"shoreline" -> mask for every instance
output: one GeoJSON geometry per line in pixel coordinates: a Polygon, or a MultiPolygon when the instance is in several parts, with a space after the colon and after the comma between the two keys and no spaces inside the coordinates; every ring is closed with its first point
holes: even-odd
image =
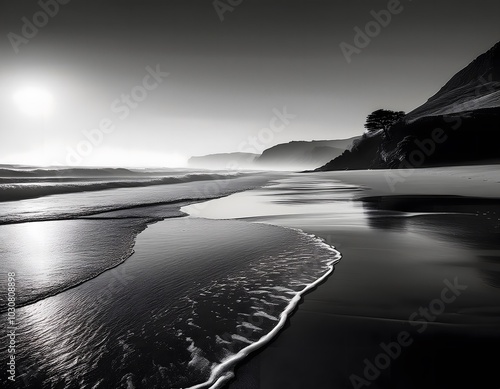
{"type": "Polygon", "coordinates": [[[58,369],[65,364],[73,381],[79,371],[73,369],[74,358],[87,358],[82,367],[89,365],[88,359],[98,358],[104,370],[91,368],[78,378],[91,385],[100,379],[113,386],[127,378],[136,385],[146,379],[152,384],[158,378],[205,383],[193,387],[206,387],[211,385],[195,377],[202,377],[206,369],[213,368],[208,361],[223,361],[220,371],[235,363],[235,358],[225,361],[218,357],[244,346],[241,352],[234,353],[238,359],[269,340],[282,326],[302,294],[327,277],[333,268],[333,249],[317,239],[298,231],[275,226],[234,221],[217,221],[186,217],[166,220],[151,227],[138,237],[136,254],[123,264],[122,280],[115,280],[113,273],[106,273],[58,296],[45,299],[36,304],[20,308],[19,313],[22,317],[20,329],[30,334],[20,345],[23,371],[36,365],[38,352],[46,346],[45,329],[62,322],[65,329],[60,338],[51,338],[51,346],[39,376],[29,377],[30,381],[49,379],[50,368],[58,369]],[[99,339],[99,343],[115,345],[128,339],[126,349],[115,347],[102,355],[93,348],[77,347],[81,340],[89,337],[99,339]],[[125,356],[127,361],[118,372],[106,372],[105,366],[123,361],[125,356]],[[259,327],[256,332],[240,332],[237,328],[251,322],[259,327]],[[142,365],[137,369],[133,362],[136,357],[153,362],[142,365]],[[174,375],[181,368],[189,368],[190,375],[174,375]],[[229,348],[225,343],[232,338],[235,349],[229,348]],[[173,375],[162,376],[170,365],[173,375]],[[304,272],[304,260],[312,271],[304,272]],[[263,303],[254,302],[254,292],[263,303]],[[44,326],[34,325],[40,320],[44,320],[44,326]],[[269,333],[265,339],[259,339],[262,333],[269,333]],[[43,318],[44,312],[53,312],[50,316],[43,318]],[[244,343],[253,341],[249,350],[244,343]],[[158,341],[162,347],[150,347],[158,341]],[[54,356],[59,354],[64,356],[58,361],[54,356]],[[276,248],[275,241],[285,242],[276,248]],[[258,325],[254,319],[263,317],[258,325]],[[164,352],[174,347],[176,352],[164,352]],[[263,263],[263,258],[274,258],[263,263]],[[89,324],[82,329],[81,322],[89,324]],[[317,249],[315,256],[309,254],[317,249]],[[149,330],[144,332],[145,323],[149,330]],[[227,252],[235,253],[228,257],[227,252]],[[199,244],[193,245],[193,239],[199,244]]]}
{"type": "MultiPolygon", "coordinates": [[[[259,178],[255,183],[247,184],[244,187],[228,189],[223,183],[218,187],[219,193],[215,193],[203,198],[198,197],[196,198],[190,197],[151,203],[122,206],[115,206],[109,209],[90,211],[83,213],[79,213],[72,215],[53,216],[42,218],[35,218],[23,220],[4,221],[0,222],[0,228],[5,228],[10,226],[25,225],[32,225],[35,223],[45,223],[81,221],[110,221],[128,219],[132,219],[138,221],[134,226],[130,226],[132,235],[130,244],[117,261],[109,266],[99,270],[92,274],[71,284],[63,286],[59,289],[45,293],[39,296],[22,302],[18,300],[17,304],[17,308],[22,308],[35,304],[48,298],[56,296],[67,291],[78,287],[94,279],[107,272],[112,271],[122,265],[134,254],[134,250],[138,236],[150,226],[154,224],[168,219],[183,218],[188,215],[180,211],[180,207],[191,205],[195,206],[209,200],[216,200],[230,195],[259,187],[271,181],[274,175],[270,175],[270,178],[263,180],[259,178]],[[117,213],[134,211],[140,209],[153,209],[156,207],[172,207],[171,213],[167,216],[151,215],[114,215],[117,213]]],[[[0,314],[7,312],[7,309],[0,308],[0,314]]],[[[66,194],[58,194],[54,196],[63,196],[66,194]]]]}
{"type": "MultiPolygon", "coordinates": [[[[252,343],[221,363],[212,374],[216,380],[193,386],[232,389],[288,387],[295,388],[352,387],[352,375],[366,381],[363,368],[365,360],[374,361],[382,343],[393,344],[403,332],[408,333],[413,343],[374,379],[369,381],[371,387],[440,387],[446,387],[444,373],[435,373],[432,369],[443,366],[440,361],[427,362],[426,355],[449,359],[442,370],[448,374],[456,366],[465,371],[465,365],[478,377],[480,365],[491,373],[473,381],[472,372],[463,382],[484,384],[492,382],[493,362],[476,355],[483,350],[494,351],[500,344],[500,263],[500,244],[497,238],[500,231],[500,200],[446,195],[410,194],[363,196],[367,191],[352,183],[347,184],[323,174],[306,176],[291,173],[283,178],[198,202],[191,202],[180,210],[177,205],[141,210],[142,219],[150,224],[172,218],[171,222],[135,236],[133,248],[139,239],[141,250],[135,255],[161,267],[145,269],[143,263],[125,260],[118,264],[139,274],[157,277],[165,259],[174,260],[177,250],[192,250],[183,254],[186,259],[198,258],[199,263],[188,272],[200,271],[200,277],[211,278],[201,268],[210,264],[204,260],[211,248],[218,255],[223,275],[225,267],[245,259],[246,254],[264,250],[266,254],[273,253],[278,242],[283,243],[279,230],[294,230],[320,243],[318,247],[311,247],[298,235],[288,242],[288,253],[278,261],[267,262],[280,271],[273,272],[284,279],[301,275],[303,290],[294,290],[292,300],[276,319],[277,323],[263,338],[252,337],[252,343]],[[411,316],[421,307],[429,307],[444,288],[457,282],[468,289],[434,319],[426,321],[424,334],[417,333],[421,320],[412,324],[411,316]],[[313,261],[304,268],[304,258],[319,258],[326,249],[336,253],[326,272],[308,279],[315,266],[313,261]],[[278,235],[259,235],[258,228],[269,228],[274,225],[278,235]],[[189,217],[151,217],[170,215],[173,209],[189,217]],[[254,231],[239,236],[230,224],[235,222],[238,231],[254,231]],[[240,253],[227,262],[227,255],[232,249],[240,253]],[[213,222],[208,219],[225,219],[229,224],[213,222]],[[202,223],[209,227],[209,234],[203,232],[202,223]],[[434,378],[436,386],[423,384],[434,378]],[[223,368],[230,366],[230,372],[221,372],[223,368]],[[232,379],[232,368],[237,375],[232,379]]],[[[23,305],[22,313],[29,312],[35,319],[40,306],[68,308],[70,299],[88,298],[110,280],[107,269],[94,278],[57,294],[69,301],[66,307],[57,303],[57,298],[42,298],[37,305],[23,305]]],[[[101,213],[87,221],[106,220],[134,215],[135,210],[101,213]]],[[[146,295],[153,308],[160,301],[153,287],[146,295]]],[[[139,290],[145,286],[138,280],[129,297],[141,300],[139,290]]],[[[205,320],[197,324],[214,331],[218,324],[205,320]]],[[[168,272],[156,282],[163,287],[172,272],[168,272]]],[[[117,304],[116,309],[132,309],[137,305],[117,304]]],[[[187,266],[182,260],[170,270],[187,266]]],[[[118,292],[116,301],[129,300],[118,292]]],[[[174,278],[171,285],[184,285],[174,278]]],[[[251,277],[251,272],[245,272],[243,278],[251,277]]],[[[324,264],[330,263],[327,251],[324,264]]]]}
{"type": "Polygon", "coordinates": [[[284,310],[280,313],[278,322],[272,330],[255,342],[244,348],[226,360],[223,361],[213,369],[212,374],[207,381],[187,388],[185,389],[200,389],[205,388],[214,389],[218,389],[222,388],[233,380],[235,376],[234,372],[238,365],[251,355],[258,352],[263,349],[269,344],[273,342],[274,338],[286,327],[290,318],[298,308],[305,295],[314,290],[328,279],[335,270],[335,266],[342,260],[342,254],[332,246],[327,244],[323,239],[299,229],[277,226],[276,227],[288,229],[296,231],[304,235],[308,236],[334,253],[334,255],[327,271],[319,278],[300,291],[296,293],[284,310]]]}
{"type": "Polygon", "coordinates": [[[319,175],[348,184],[355,185],[363,189],[363,194],[356,198],[377,196],[418,195],[437,196],[441,195],[484,198],[500,198],[500,165],[475,165],[469,166],[440,167],[415,169],[368,170],[336,171],[312,173],[312,176],[319,175]]]}
{"type": "MultiPolygon", "coordinates": [[[[479,197],[453,196],[457,185],[469,181],[467,177],[450,177],[455,184],[425,187],[436,193],[408,192],[427,179],[438,183],[441,174],[422,174],[410,181],[395,194],[373,189],[355,190],[364,176],[370,176],[368,182],[379,182],[380,172],[361,172],[354,178],[346,179],[344,187],[351,190],[351,196],[344,196],[338,172],[288,178],[275,185],[230,196],[220,201],[208,202],[200,217],[247,220],[297,228],[320,237],[337,248],[343,257],[334,274],[312,292],[305,295],[281,332],[265,347],[255,352],[236,367],[236,378],[225,386],[232,389],[287,387],[300,388],[354,387],[350,378],[354,374],[363,379],[363,360],[373,358],[379,351],[381,342],[391,343],[402,330],[408,332],[414,337],[414,345],[409,348],[375,379],[368,382],[371,388],[402,387],[452,387],[465,382],[471,385],[493,383],[495,369],[485,357],[473,357],[481,350],[495,351],[500,344],[500,335],[497,329],[500,319],[500,270],[493,258],[500,252],[500,244],[496,240],[499,225],[500,203],[491,191],[487,193],[489,200],[479,197]],[[432,302],[444,287],[444,280],[453,281],[456,277],[467,284],[470,292],[448,307],[436,322],[428,322],[428,327],[423,335],[411,333],[408,319],[415,310],[432,302]],[[438,356],[447,362],[426,362],[425,355],[438,356]],[[452,380],[445,381],[457,366],[462,373],[452,380]]],[[[484,192],[475,176],[475,187],[464,187],[459,194],[484,192]]],[[[498,187],[497,182],[489,182],[489,188],[498,187]]]]}

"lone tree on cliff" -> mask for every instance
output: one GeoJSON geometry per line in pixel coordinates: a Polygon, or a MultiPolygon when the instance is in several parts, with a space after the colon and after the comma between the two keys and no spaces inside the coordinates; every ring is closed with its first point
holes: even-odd
{"type": "Polygon", "coordinates": [[[380,109],[375,111],[368,115],[365,125],[366,130],[369,132],[380,130],[384,130],[384,135],[386,139],[391,140],[390,135],[388,131],[393,125],[403,119],[406,114],[402,111],[396,111],[380,109]]]}

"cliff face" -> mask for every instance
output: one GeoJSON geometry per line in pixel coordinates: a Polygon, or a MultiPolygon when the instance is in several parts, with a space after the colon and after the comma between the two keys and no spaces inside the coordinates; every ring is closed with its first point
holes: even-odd
{"type": "Polygon", "coordinates": [[[407,120],[410,121],[427,116],[433,116],[482,109],[500,107],[500,42],[487,52],[481,55],[465,68],[459,72],[442,88],[423,105],[411,112],[407,116],[407,120]]]}
{"type": "Polygon", "coordinates": [[[333,170],[423,167],[485,163],[500,163],[500,79],[500,42],[491,49],[480,56],[469,65],[458,73],[442,88],[423,105],[408,114],[403,121],[390,129],[391,140],[385,138],[382,133],[365,134],[352,150],[345,153],[316,170],[322,171],[333,170]]]}
{"type": "Polygon", "coordinates": [[[312,169],[329,161],[343,153],[345,150],[351,147],[352,143],[361,137],[355,137],[350,139],[336,140],[312,141],[295,141],[284,144],[279,144],[263,151],[262,155],[249,153],[225,153],[191,157],[188,162],[189,167],[196,168],[223,170],[299,170],[312,169]]]}
{"type": "Polygon", "coordinates": [[[296,141],[278,145],[265,150],[255,161],[256,166],[266,169],[279,169],[296,170],[311,169],[324,164],[342,154],[346,149],[350,148],[354,140],[360,137],[350,138],[351,139],[337,140],[313,141],[308,142],[304,141],[296,141]]]}
{"type": "Polygon", "coordinates": [[[488,51],[477,58],[465,68],[459,72],[434,96],[429,99],[431,101],[451,91],[470,85],[480,87],[485,82],[500,82],[500,41],[488,51]]]}

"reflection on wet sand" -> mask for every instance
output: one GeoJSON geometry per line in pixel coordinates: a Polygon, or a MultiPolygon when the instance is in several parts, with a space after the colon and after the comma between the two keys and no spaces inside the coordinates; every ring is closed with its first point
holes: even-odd
{"type": "Polygon", "coordinates": [[[439,238],[469,250],[471,255],[471,260],[481,278],[486,284],[500,289],[500,201],[493,199],[469,198],[454,196],[392,196],[390,197],[372,197],[363,199],[362,203],[366,213],[368,225],[373,228],[385,230],[405,230],[439,238]]]}

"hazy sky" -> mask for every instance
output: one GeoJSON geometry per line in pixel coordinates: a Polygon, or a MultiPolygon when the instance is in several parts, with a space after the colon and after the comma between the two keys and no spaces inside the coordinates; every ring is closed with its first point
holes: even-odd
{"type": "Polygon", "coordinates": [[[169,165],[182,163],[188,156],[237,150],[259,152],[278,143],[299,140],[347,138],[362,133],[365,116],[377,108],[388,108],[409,111],[423,103],[459,70],[500,40],[500,1],[402,1],[386,27],[381,27],[368,44],[347,61],[340,48],[342,41],[354,46],[355,26],[364,30],[367,23],[375,20],[370,11],[386,10],[391,2],[368,0],[319,1],[235,0],[218,0],[219,14],[212,0],[147,1],[101,0],[61,0],[56,11],[53,0],[45,0],[52,17],[35,1],[1,0],[0,25],[0,163],[65,164],[76,161],[82,165],[169,165]],[[169,76],[147,76],[156,67],[169,76]],[[94,143],[91,147],[83,131],[92,132],[94,143]],[[274,119],[285,107],[289,117],[274,119]],[[23,26],[34,21],[37,31],[23,26]],[[134,88],[134,97],[126,98],[134,88]],[[101,125],[104,130],[92,131],[101,125]]]}

